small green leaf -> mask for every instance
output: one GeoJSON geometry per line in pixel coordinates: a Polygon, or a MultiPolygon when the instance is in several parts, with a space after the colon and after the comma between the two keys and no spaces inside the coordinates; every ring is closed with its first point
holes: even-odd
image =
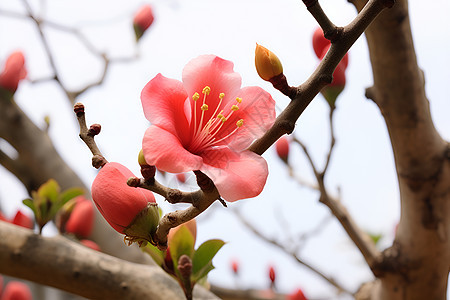
{"type": "Polygon", "coordinates": [[[62,193],[60,195],[60,202],[62,203],[61,206],[68,202],[70,200],[78,196],[83,195],[84,195],[85,191],[81,188],[76,187],[74,188],[70,188],[66,190],[62,193]]]}
{"type": "Polygon", "coordinates": [[[162,266],[164,262],[164,252],[160,250],[156,247],[148,243],[146,246],[141,248],[143,251],[150,255],[155,262],[160,266],[162,266]]]}
{"type": "Polygon", "coordinates": [[[57,182],[53,179],[49,179],[48,181],[40,186],[38,190],[38,195],[43,199],[48,199],[53,203],[57,201],[59,193],[60,193],[60,188],[57,182]]]}
{"type": "Polygon", "coordinates": [[[25,199],[22,201],[24,205],[25,205],[31,209],[33,212],[35,216],[36,214],[36,210],[33,200],[28,198],[29,199],[25,199]]]}
{"type": "Polygon", "coordinates": [[[368,233],[370,237],[374,243],[376,245],[377,245],[379,241],[380,241],[383,236],[382,234],[378,234],[368,233]]]}
{"type": "Polygon", "coordinates": [[[193,268],[192,272],[193,276],[193,280],[194,282],[203,277],[207,275],[214,267],[212,264],[212,259],[225,243],[221,240],[216,239],[212,239],[205,242],[195,251],[193,259],[193,268]]]}
{"type": "Polygon", "coordinates": [[[178,262],[179,258],[184,254],[192,258],[194,251],[194,237],[190,231],[187,227],[182,225],[177,231],[170,239],[168,244],[170,251],[171,257],[173,261],[174,265],[174,269],[177,270],[178,262]]]}

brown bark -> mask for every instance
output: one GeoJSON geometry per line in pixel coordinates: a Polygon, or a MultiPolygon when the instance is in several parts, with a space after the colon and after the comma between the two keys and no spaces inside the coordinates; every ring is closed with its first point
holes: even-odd
{"type": "MultiPolygon", "coordinates": [[[[153,299],[157,300],[166,299],[180,300],[185,299],[184,294],[178,283],[158,267],[133,263],[95,251],[70,241],[60,236],[50,238],[37,235],[30,230],[26,229],[0,221],[0,273],[29,280],[61,289],[91,299],[153,299]]],[[[219,299],[215,296],[202,288],[196,288],[194,292],[195,299],[219,299]]]]}
{"type": "MultiPolygon", "coordinates": [[[[406,0],[400,0],[391,9],[383,11],[365,32],[369,48],[375,85],[367,90],[367,96],[377,104],[385,120],[392,145],[399,185],[401,205],[401,216],[396,237],[393,246],[384,252],[382,261],[372,269],[379,280],[371,290],[371,299],[445,299],[450,261],[450,148],[448,143],[442,139],[435,128],[431,117],[429,103],[424,91],[424,76],[417,63],[408,14],[408,4],[406,0]]],[[[353,1],[359,11],[366,1],[353,1]]]]}

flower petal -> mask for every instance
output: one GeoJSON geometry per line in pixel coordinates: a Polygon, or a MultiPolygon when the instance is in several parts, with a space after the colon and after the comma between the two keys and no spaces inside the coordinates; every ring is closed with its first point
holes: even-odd
{"type": "Polygon", "coordinates": [[[210,177],[214,183],[222,197],[226,200],[231,202],[242,199],[255,197],[261,193],[266,182],[268,174],[268,169],[266,161],[260,156],[250,151],[243,151],[239,153],[233,151],[225,147],[220,147],[203,153],[204,165],[199,169],[210,177]]]}
{"type": "Polygon", "coordinates": [[[152,124],[164,129],[179,137],[183,142],[188,142],[189,136],[188,120],[185,113],[185,104],[187,97],[187,95],[182,83],[178,80],[167,78],[160,74],[157,74],[143,89],[141,95],[142,104],[145,116],[152,124]]]}
{"type": "Polygon", "coordinates": [[[167,172],[176,173],[186,172],[199,169],[202,164],[202,158],[187,151],[176,136],[170,132],[157,126],[151,125],[146,131],[144,135],[142,147],[145,159],[148,164],[157,166],[157,168],[167,172]]]}
{"type": "Polygon", "coordinates": [[[238,129],[236,133],[231,136],[227,141],[228,147],[236,151],[245,149],[256,139],[262,136],[273,124],[276,118],[275,109],[275,102],[269,93],[258,87],[244,87],[239,93],[239,97],[241,97],[242,101],[239,105],[239,110],[233,114],[233,120],[230,119],[230,126],[235,124],[237,120],[242,119],[243,121],[243,126],[238,129]]]}

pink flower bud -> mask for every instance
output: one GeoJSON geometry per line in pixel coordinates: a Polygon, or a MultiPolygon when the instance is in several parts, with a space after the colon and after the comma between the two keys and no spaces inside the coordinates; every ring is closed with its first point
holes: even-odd
{"type": "Polygon", "coordinates": [[[30,300],[32,299],[32,295],[30,290],[28,286],[25,284],[21,282],[15,281],[10,281],[6,286],[4,290],[2,295],[1,300],[30,300]]]}
{"type": "Polygon", "coordinates": [[[329,40],[324,37],[324,33],[320,27],[318,27],[314,32],[312,40],[313,48],[315,53],[318,58],[321,58],[321,54],[323,53],[324,49],[328,49],[331,43],[329,40]]]}
{"type": "Polygon", "coordinates": [[[0,75],[0,87],[9,91],[13,93],[17,90],[18,86],[20,80],[26,78],[27,72],[24,66],[25,62],[23,53],[19,51],[14,51],[8,58],[5,63],[4,69],[0,75]]]}
{"type": "Polygon", "coordinates": [[[283,161],[283,162],[287,163],[288,159],[289,151],[289,146],[290,148],[289,142],[286,136],[282,136],[275,144],[276,151],[278,155],[283,161]]]}
{"type": "Polygon", "coordinates": [[[232,260],[231,265],[232,270],[235,275],[237,275],[239,271],[239,264],[237,260],[232,260]]]}
{"type": "Polygon", "coordinates": [[[97,251],[101,251],[101,250],[98,244],[90,240],[84,239],[79,241],[81,242],[80,243],[87,247],[97,251]]]}
{"type": "Polygon", "coordinates": [[[274,282],[275,284],[276,276],[275,271],[273,266],[270,266],[269,269],[269,278],[273,286],[274,282]]]}
{"type": "Polygon", "coordinates": [[[75,234],[80,237],[87,237],[91,234],[94,223],[94,210],[92,202],[82,196],[76,198],[77,202],[71,213],[69,218],[65,226],[66,232],[75,234]]]}
{"type": "Polygon", "coordinates": [[[307,300],[307,299],[302,290],[300,288],[298,289],[292,293],[288,295],[287,300],[307,300]]]}
{"type": "Polygon", "coordinates": [[[136,39],[137,40],[139,40],[145,32],[151,25],[153,23],[154,19],[153,13],[151,7],[148,5],[143,5],[138,11],[135,15],[133,21],[133,26],[135,31],[136,39]]]}
{"type": "Polygon", "coordinates": [[[324,97],[327,101],[331,107],[334,107],[337,98],[343,90],[345,87],[346,79],[345,74],[345,70],[342,64],[340,63],[335,70],[333,74],[333,79],[331,83],[323,88],[322,88],[321,92],[324,97]]]}
{"type": "Polygon", "coordinates": [[[138,215],[146,208],[149,203],[155,203],[154,195],[149,191],[144,189],[131,187],[127,185],[127,179],[134,176],[132,172],[124,166],[115,162],[111,162],[104,165],[97,175],[92,184],[92,197],[97,207],[103,216],[112,227],[120,233],[125,233],[124,230],[129,227],[138,215]]]}
{"type": "Polygon", "coordinates": [[[11,223],[15,224],[16,225],[31,229],[35,228],[34,227],[34,222],[31,218],[24,214],[19,210],[18,210],[11,223]]]}
{"type": "Polygon", "coordinates": [[[178,173],[180,174],[176,174],[176,176],[177,180],[181,183],[185,183],[186,181],[186,177],[185,173],[178,173]]]}

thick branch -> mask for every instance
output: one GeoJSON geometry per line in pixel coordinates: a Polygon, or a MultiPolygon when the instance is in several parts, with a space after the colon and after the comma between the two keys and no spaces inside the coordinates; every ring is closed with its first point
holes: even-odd
{"type": "MultiPolygon", "coordinates": [[[[60,236],[49,238],[36,235],[32,231],[0,221],[0,273],[7,275],[24,279],[51,286],[91,299],[153,299],[157,300],[166,299],[185,299],[183,292],[178,283],[166,274],[158,267],[132,263],[92,250],[60,236]]],[[[218,299],[212,294],[198,287],[194,292],[196,299],[218,299]]]]}

